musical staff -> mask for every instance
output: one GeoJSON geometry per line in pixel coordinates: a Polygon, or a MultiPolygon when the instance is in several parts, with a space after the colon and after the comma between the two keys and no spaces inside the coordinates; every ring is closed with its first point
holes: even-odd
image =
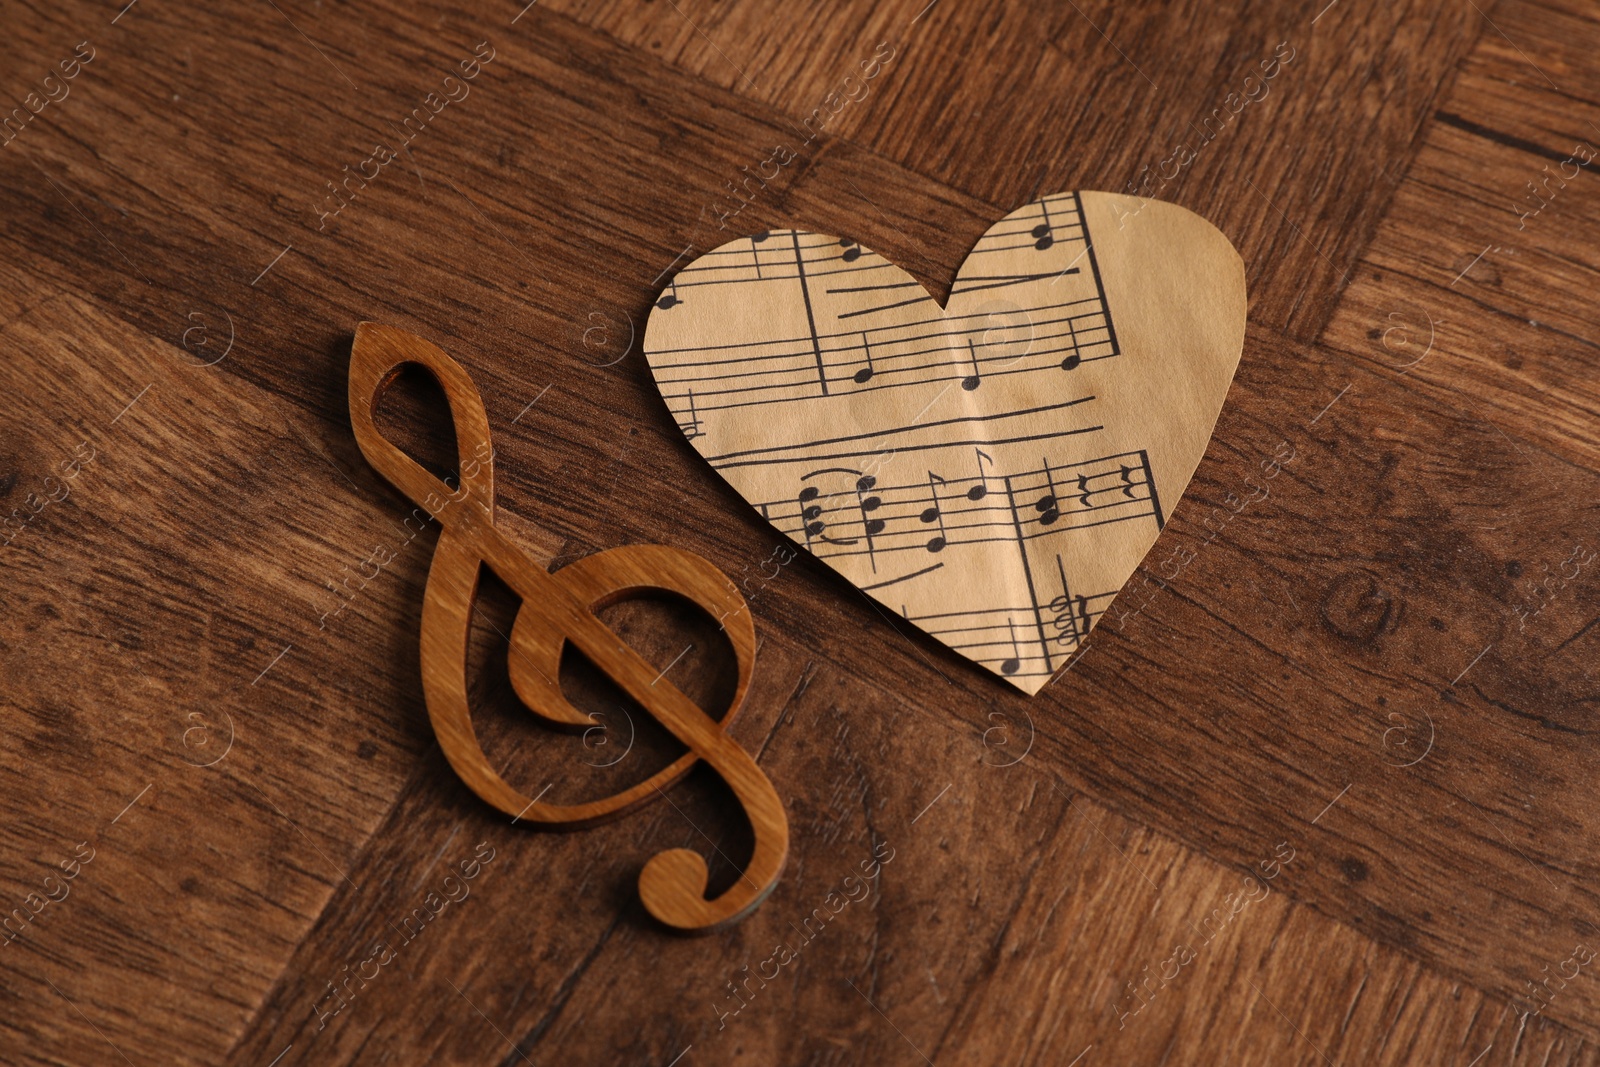
{"type": "Polygon", "coordinates": [[[1037,469],[999,475],[985,472],[988,453],[975,449],[979,472],[973,477],[946,476],[929,469],[925,480],[881,486],[877,477],[858,467],[828,467],[801,475],[802,488],[792,497],[756,503],[770,523],[823,559],[860,555],[868,557],[875,573],[877,557],[895,553],[937,554],[952,546],[990,542],[1025,541],[1136,519],[1162,520],[1144,452],[1115,455],[1079,463],[1054,463],[1045,458],[1037,469]],[[1055,478],[1064,474],[1076,491],[1057,497],[1055,478]],[[1000,491],[991,493],[990,484],[998,484],[1000,491]]]}
{"type": "Polygon", "coordinates": [[[663,397],[685,435],[776,529],[939,640],[1031,692],[1075,654],[1165,520],[1149,453],[1140,440],[1100,422],[1097,391],[1117,377],[1121,353],[1078,194],[1040,198],[1012,213],[980,238],[953,285],[946,310],[914,279],[854,239],[778,230],[731,242],[688,265],[673,278],[671,306],[651,317],[645,350],[663,397]]]}
{"type": "Polygon", "coordinates": [[[908,614],[902,605],[900,616],[956,651],[1003,676],[1020,680],[1049,678],[1072,657],[1082,644],[1082,638],[1113,602],[1119,590],[1112,590],[1091,595],[1074,596],[1069,607],[1056,607],[1061,598],[1051,601],[1043,617],[1047,635],[1043,640],[1034,633],[1041,612],[1030,604],[985,608],[973,611],[908,614]]]}
{"type": "Polygon", "coordinates": [[[663,396],[674,411],[692,388],[707,411],[771,403],[785,403],[797,396],[823,396],[864,391],[860,388],[896,388],[956,380],[970,391],[988,376],[1061,373],[1087,362],[1116,356],[1104,309],[1092,300],[1079,300],[1040,307],[1031,321],[996,328],[986,315],[928,318],[893,327],[873,327],[728,346],[719,352],[700,345],[680,352],[665,350],[651,355],[672,360],[656,372],[663,396]],[[953,358],[950,343],[959,342],[960,360],[953,358]]]}
{"type": "Polygon", "coordinates": [[[706,459],[719,470],[756,465],[782,465],[824,460],[860,458],[864,445],[870,454],[872,442],[895,441],[888,453],[903,456],[958,445],[977,447],[1054,440],[1070,436],[1095,433],[1104,427],[1090,424],[1071,425],[1053,432],[1027,433],[1041,416],[1060,417],[1095,400],[1091,395],[1055,404],[974,417],[927,421],[837,437],[819,438],[800,444],[790,444],[710,455],[706,459]],[[953,439],[952,428],[960,428],[982,435],[978,440],[953,439]]]}
{"type": "MultiPolygon", "coordinates": [[[[849,238],[834,238],[792,231],[767,231],[705,253],[675,276],[671,287],[675,296],[679,288],[732,285],[755,280],[796,280],[803,271],[816,278],[896,270],[888,261],[849,238]],[[795,243],[803,256],[798,263],[787,249],[778,247],[785,239],[795,243]],[[779,243],[767,244],[773,238],[780,238],[779,243]]],[[[1002,225],[987,232],[974,247],[973,258],[979,259],[1020,248],[1047,251],[1062,243],[1082,249],[1087,237],[1074,197],[1070,194],[1034,202],[1042,222],[1035,224],[1002,225]],[[1049,205],[1056,205],[1057,215],[1052,217],[1049,205]]]]}
{"type": "Polygon", "coordinates": [[[796,280],[802,268],[815,277],[876,271],[889,265],[882,257],[860,247],[856,242],[793,231],[767,231],[722,246],[701,256],[674,276],[674,284],[686,289],[704,286],[727,286],[755,280],[796,280]],[[805,257],[797,264],[793,249],[796,241],[805,257]]]}
{"type": "Polygon", "coordinates": [[[783,231],[761,233],[710,252],[680,271],[656,306],[669,311],[685,304],[684,289],[748,290],[753,296],[771,285],[779,300],[798,289],[806,314],[799,331],[772,335],[768,321],[752,315],[749,326],[762,334],[715,346],[656,347],[650,354],[665,400],[679,416],[692,388],[701,412],[792,401],[796,396],[842,396],[872,389],[905,389],[954,380],[967,392],[1000,375],[1047,375],[1076,369],[1087,362],[1116,357],[1118,349],[1096,273],[1085,271],[1086,233],[1074,196],[1041,199],[1032,206],[1039,222],[1001,225],[980,239],[951,296],[1049,284],[1052,298],[1031,308],[1027,316],[996,329],[992,312],[946,316],[916,281],[854,240],[783,231]],[[1015,249],[1025,249],[1024,270],[984,270],[990,263],[1011,265],[1015,249]],[[917,315],[905,319],[904,309],[914,306],[917,315]]]}

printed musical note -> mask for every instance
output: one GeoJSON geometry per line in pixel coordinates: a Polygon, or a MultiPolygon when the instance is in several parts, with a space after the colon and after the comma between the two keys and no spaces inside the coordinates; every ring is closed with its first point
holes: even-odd
{"type": "Polygon", "coordinates": [[[882,505],[882,497],[870,494],[876,485],[876,477],[869,475],[864,475],[856,480],[855,488],[865,539],[868,556],[874,573],[876,572],[875,536],[884,532],[886,520],[872,516],[882,505]]]}
{"type": "Polygon", "coordinates": [[[1035,248],[1042,251],[1050,248],[1054,243],[1053,229],[1046,201],[1040,199],[1038,203],[1043,221],[1032,229],[1031,234],[1035,239],[1035,248]]]}
{"type": "Polygon", "coordinates": [[[980,449],[975,449],[978,473],[978,483],[969,489],[966,494],[969,500],[976,501],[981,500],[989,493],[989,479],[985,472],[984,463],[993,463],[992,456],[980,449]]]}
{"type": "Polygon", "coordinates": [[[809,549],[812,538],[821,537],[827,525],[821,518],[823,506],[814,502],[820,497],[820,490],[814,486],[807,486],[798,493],[797,499],[801,509],[802,530],[809,549]]]}
{"type": "Polygon", "coordinates": [[[862,513],[865,532],[869,536],[881,533],[885,525],[885,520],[867,517],[881,506],[882,502],[880,497],[873,495],[867,495],[876,485],[876,478],[869,475],[858,479],[855,486],[859,506],[862,513]]]}
{"type": "Polygon", "coordinates": [[[1052,613],[1051,624],[1056,631],[1053,641],[1065,647],[1076,648],[1083,640],[1092,624],[1088,598],[1080,594],[1072,598],[1064,595],[1053,598],[1048,606],[1052,613]]]}
{"type": "Polygon", "coordinates": [[[853,262],[860,258],[861,254],[861,250],[857,242],[848,238],[839,238],[839,244],[845,248],[840,257],[842,261],[849,263],[853,262]]]}
{"type": "Polygon", "coordinates": [[[1083,357],[1080,345],[1076,323],[1069,318],[1066,323],[1068,334],[1067,355],[1061,360],[1060,367],[1066,371],[1072,371],[1081,365],[1083,357]]]}
{"type": "MultiPolygon", "coordinates": [[[[827,555],[836,547],[849,549],[864,543],[863,551],[871,558],[874,551],[874,537],[883,532],[887,524],[883,518],[874,515],[883,505],[883,497],[873,492],[877,484],[877,478],[854,468],[831,467],[809,471],[801,477],[801,482],[813,482],[800,489],[795,499],[800,527],[795,533],[805,538],[808,548],[819,555],[827,555]],[[851,536],[853,523],[833,521],[826,518],[830,510],[837,510],[836,497],[854,494],[858,521],[863,537],[851,536]],[[837,480],[844,475],[848,488],[829,493],[824,483],[837,480]]],[[[787,514],[781,511],[772,520],[787,528],[787,514]]],[[[768,505],[768,514],[777,505],[768,505]]]]}
{"type": "Polygon", "coordinates": [[[1039,519],[1040,525],[1047,526],[1052,524],[1058,519],[1060,514],[1055,493],[1055,487],[1050,462],[1046,459],[1043,465],[1047,483],[1048,489],[1035,504],[1035,510],[1040,513],[1039,519]]]}
{"type": "Polygon", "coordinates": [[[869,339],[867,333],[863,332],[861,336],[863,353],[866,362],[866,366],[856,371],[852,377],[857,384],[864,384],[871,380],[875,372],[869,339]]]}
{"type": "Polygon", "coordinates": [[[928,552],[937,553],[943,550],[948,544],[946,531],[938,494],[938,486],[947,484],[946,480],[930,470],[928,474],[928,483],[931,505],[923,510],[918,517],[921,524],[937,523],[939,532],[927,541],[925,547],[928,552]]]}
{"type": "Polygon", "coordinates": [[[756,280],[762,279],[760,253],[760,244],[766,241],[771,235],[769,231],[764,231],[750,237],[752,259],[756,280]]]}
{"type": "Polygon", "coordinates": [[[1064,564],[1061,555],[1057,553],[1055,559],[1061,591],[1048,605],[1051,615],[1051,627],[1056,630],[1053,642],[1075,650],[1087,638],[1092,622],[1090,607],[1090,598],[1080,594],[1074,596],[1069,586],[1064,564]]]}
{"type": "Polygon", "coordinates": [[[692,389],[687,392],[688,405],[689,409],[687,422],[679,422],[679,427],[687,439],[692,440],[700,435],[702,423],[698,418],[695,403],[694,393],[692,389]]]}
{"type": "Polygon", "coordinates": [[[1049,602],[1048,608],[1052,613],[1052,625],[1057,631],[1055,639],[1057,643],[1076,646],[1088,633],[1087,627],[1080,629],[1077,623],[1077,617],[1072,611],[1072,594],[1061,555],[1057,552],[1055,559],[1061,592],[1049,602]]]}
{"type": "Polygon", "coordinates": [[[961,383],[961,389],[971,392],[977,389],[982,381],[982,374],[979,366],[973,341],[969,338],[967,342],[972,369],[972,374],[964,378],[961,383]]]}
{"type": "Polygon", "coordinates": [[[1000,671],[1003,675],[1009,676],[1015,674],[1020,669],[1021,661],[1021,651],[1017,639],[1014,622],[1008,618],[1007,622],[1010,634],[1013,652],[1013,656],[1001,662],[1000,671]]]}
{"type": "Polygon", "coordinates": [[[675,280],[669,284],[668,289],[656,302],[655,306],[660,309],[666,310],[684,303],[677,295],[677,284],[675,280]]]}

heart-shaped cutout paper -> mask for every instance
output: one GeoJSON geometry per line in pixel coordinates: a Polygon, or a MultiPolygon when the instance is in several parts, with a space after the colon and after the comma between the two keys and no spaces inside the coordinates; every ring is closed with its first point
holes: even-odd
{"type": "Polygon", "coordinates": [[[1226,237],[1202,218],[1175,205],[1097,192],[1052,195],[1016,210],[986,232],[961,267],[944,310],[910,275],[851,240],[794,231],[771,232],[728,242],[677,273],[650,314],[643,348],[667,405],[696,449],[772,524],[896,614],[1032,695],[1066,664],[1151,547],[1204,452],[1242,350],[1246,312],[1243,262],[1226,237]]]}

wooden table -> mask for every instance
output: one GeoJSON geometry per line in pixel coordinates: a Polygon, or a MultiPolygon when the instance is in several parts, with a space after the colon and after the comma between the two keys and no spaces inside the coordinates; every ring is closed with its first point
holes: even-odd
{"type": "MultiPolygon", "coordinates": [[[[1,884],[17,935],[0,947],[0,1061],[19,1064],[1155,1064],[1593,1063],[1600,1032],[1596,731],[1600,726],[1600,373],[1600,181],[1586,157],[1600,141],[1600,23],[1578,0],[1180,4],[712,4],[703,0],[473,5],[137,2],[6,8],[0,88],[19,107],[0,147],[0,494],[11,513],[0,552],[1,884]],[[483,391],[498,451],[501,520],[546,564],[637,541],[685,546],[742,581],[783,542],[698,459],[668,417],[635,342],[665,271],[733,235],[786,226],[851,235],[907,267],[940,298],[977,234],[1039,190],[1127,189],[1150,167],[1152,193],[1206,216],[1241,250],[1252,296],[1245,355],[1205,460],[1155,548],[1075,667],[1032,701],[887,617],[808,557],[748,588],[761,642],[751,700],[735,730],[786,799],[793,849],[778,891],[731,933],[682,940],[648,921],[633,881],[663,847],[698,847],[725,885],[748,836],[716,777],[698,773],[642,815],[577,835],[536,834],[493,814],[448,772],[421,705],[416,627],[436,525],[415,523],[355,450],[344,395],[352,330],[366,318],[422,333],[463,362],[483,391]],[[814,913],[874,851],[886,860],[867,894],[818,924],[814,913]],[[1293,453],[1268,497],[1236,512],[1223,505],[1266,457],[1293,453]],[[745,203],[727,190],[781,145],[798,157],[745,203]],[[882,45],[891,51],[864,100],[829,99],[882,45]],[[1247,79],[1273,54],[1291,55],[1269,84],[1247,79]]],[[[490,754],[520,788],[593,797],[666,758],[661,737],[626,715],[587,740],[534,729],[515,708],[497,639],[517,605],[491,588],[481,603],[473,670],[490,754]]],[[[697,698],[714,703],[728,676],[713,626],[668,606],[639,603],[606,616],[697,698]]],[[[385,411],[396,438],[450,461],[442,408],[419,388],[385,411]]],[[[572,685],[599,709],[617,705],[574,663],[572,685]]]]}

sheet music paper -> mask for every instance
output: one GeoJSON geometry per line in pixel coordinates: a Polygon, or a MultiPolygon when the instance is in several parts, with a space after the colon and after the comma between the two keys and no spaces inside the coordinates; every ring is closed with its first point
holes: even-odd
{"type": "Polygon", "coordinates": [[[981,237],[961,268],[944,309],[907,273],[851,239],[780,230],[734,240],[686,265],[668,284],[650,315],[644,349],[667,407],[692,445],[774,526],[900,617],[1031,694],[1067,665],[1152,545],[1202,455],[1241,352],[1246,310],[1243,263],[1225,237],[1202,218],[1174,205],[1085,191],[1044,197],[1009,214],[981,237]]]}

